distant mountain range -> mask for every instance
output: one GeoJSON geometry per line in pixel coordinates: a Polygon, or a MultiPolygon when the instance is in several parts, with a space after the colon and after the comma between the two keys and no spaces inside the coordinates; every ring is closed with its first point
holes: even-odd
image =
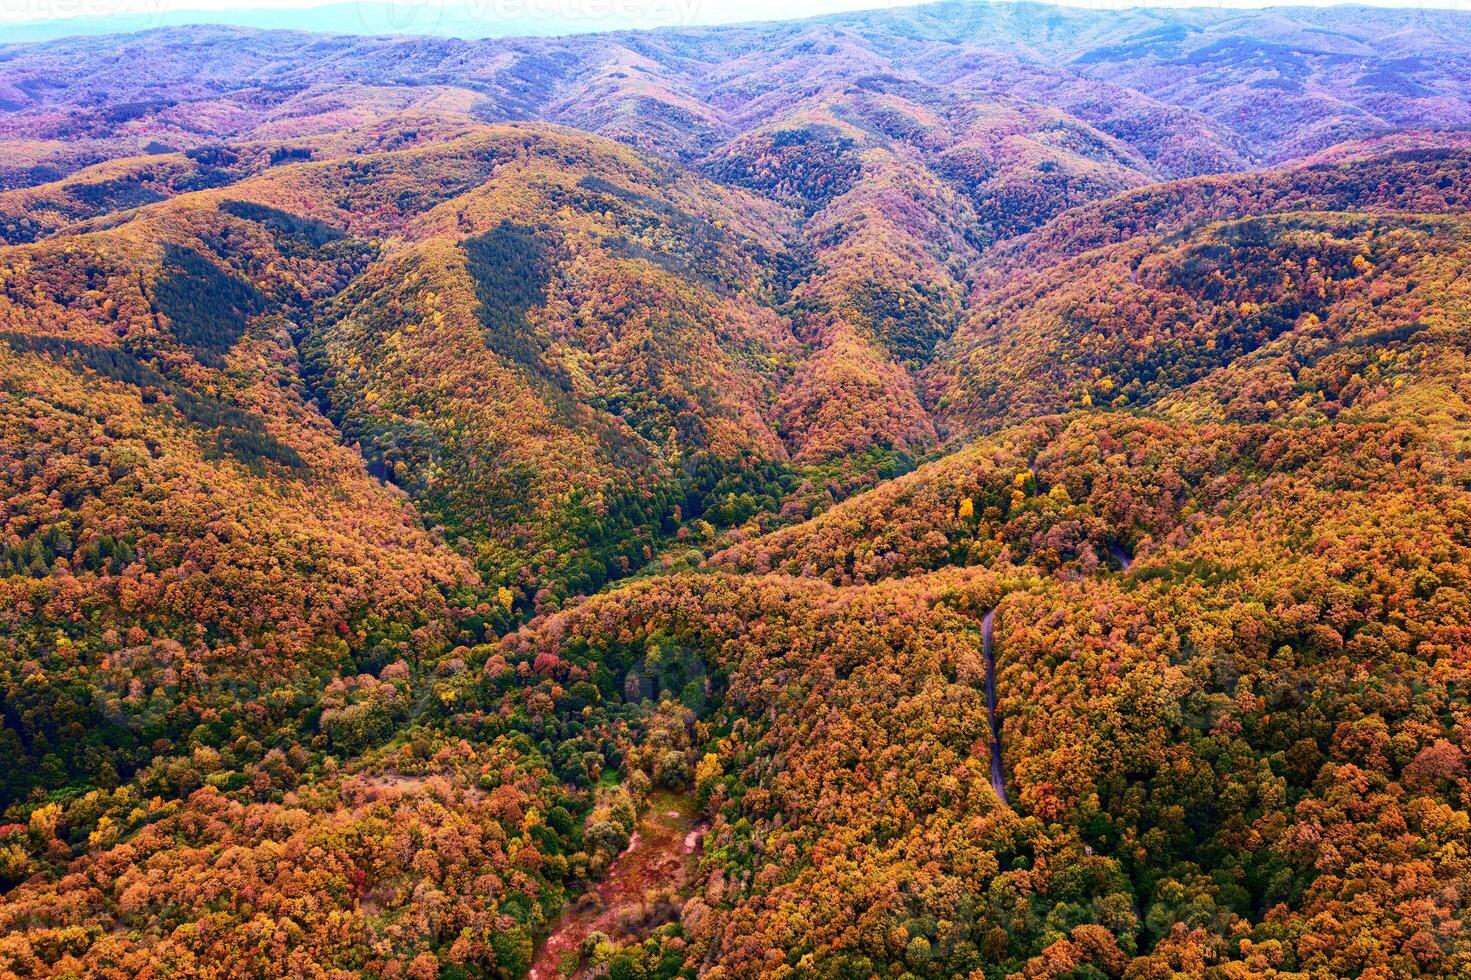
{"type": "MultiPolygon", "coordinates": [[[[215,9],[184,9],[0,23],[0,42],[27,43],[66,37],[132,33],[145,30],[201,25],[231,26],[268,30],[290,30],[345,34],[426,35],[472,39],[530,36],[543,37],[665,27],[683,27],[792,17],[790,8],[772,0],[713,5],[690,0],[655,0],[639,5],[586,4],[586,11],[550,0],[528,0],[522,3],[468,2],[461,0],[405,0],[401,2],[363,1],[306,6],[215,9]]],[[[807,5],[808,15],[866,6],[862,0],[828,0],[807,5]]]]}
{"type": "Polygon", "coordinates": [[[474,15],[473,8],[439,4],[349,2],[306,7],[211,10],[173,10],[156,13],[121,14],[0,25],[0,41],[26,43],[73,36],[99,36],[196,25],[230,26],[266,30],[288,30],[348,34],[412,34],[475,38],[560,35],[624,29],[631,26],[622,18],[474,15]]]}

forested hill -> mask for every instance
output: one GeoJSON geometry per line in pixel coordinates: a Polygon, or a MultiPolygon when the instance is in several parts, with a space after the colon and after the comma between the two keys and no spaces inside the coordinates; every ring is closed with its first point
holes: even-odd
{"type": "Polygon", "coordinates": [[[0,96],[12,149],[7,181],[33,182],[161,141],[183,150],[215,140],[284,139],[342,129],[372,117],[419,107],[439,117],[471,116],[485,122],[536,120],[569,125],[686,161],[710,165],[716,152],[742,135],[751,139],[818,118],[871,139],[902,138],[951,159],[958,177],[995,178],[982,163],[1005,169],[1000,141],[1059,164],[1058,176],[1096,177],[1085,164],[1158,178],[1232,169],[1304,155],[1340,142],[1411,126],[1467,124],[1467,18],[1452,11],[1331,7],[1319,8],[1091,11],[1042,5],[958,2],[775,24],[506,40],[330,35],[209,27],[163,29],[116,37],[85,37],[0,48],[0,96]],[[915,115],[904,103],[917,102],[931,112],[915,115]]]}
{"type": "Polygon", "coordinates": [[[1471,703],[1471,15],[1365,7],[1094,11],[1029,4],[948,3],[787,23],[490,41],[188,28],[0,47],[0,975],[546,977],[544,952],[572,946],[562,968],[615,977],[1456,977],[1471,974],[1471,703]],[[643,820],[673,797],[691,833],[650,884],[607,883],[643,820]],[[584,942],[561,931],[578,914],[601,924],[584,942]]]}

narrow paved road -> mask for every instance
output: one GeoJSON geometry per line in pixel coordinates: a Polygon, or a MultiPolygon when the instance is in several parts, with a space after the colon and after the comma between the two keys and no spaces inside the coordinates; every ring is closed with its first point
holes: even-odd
{"type": "Polygon", "coordinates": [[[982,620],[983,653],[986,666],[985,691],[991,732],[990,755],[990,772],[993,789],[1000,800],[1006,802],[1005,773],[999,727],[996,709],[996,684],[993,639],[995,608],[986,612],[982,620]]]}

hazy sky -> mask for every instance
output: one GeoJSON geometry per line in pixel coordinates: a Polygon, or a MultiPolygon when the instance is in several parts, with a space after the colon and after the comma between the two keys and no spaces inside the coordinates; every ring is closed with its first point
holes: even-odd
{"type": "MultiPolygon", "coordinates": [[[[704,24],[751,20],[799,18],[851,10],[906,6],[921,0],[386,0],[403,7],[406,15],[449,9],[481,19],[521,23],[540,17],[563,24],[605,25],[613,21],[631,27],[673,24],[704,24]]],[[[286,8],[300,10],[336,3],[380,4],[385,0],[0,0],[0,24],[71,18],[150,17],[172,21],[183,11],[236,11],[286,8]]],[[[1159,6],[1258,7],[1273,5],[1269,0],[1075,0],[1061,0],[1072,6],[1100,8],[1159,6]]],[[[1471,0],[1368,0],[1381,6],[1471,9],[1471,0]]],[[[1286,4],[1321,4],[1326,0],[1286,0],[1286,4]]]]}

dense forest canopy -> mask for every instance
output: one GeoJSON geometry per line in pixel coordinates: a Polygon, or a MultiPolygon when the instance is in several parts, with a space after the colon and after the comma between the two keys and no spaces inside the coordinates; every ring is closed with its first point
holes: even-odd
{"type": "Polygon", "coordinates": [[[1108,10],[961,2],[775,24],[482,41],[194,27],[0,46],[0,975],[25,977],[798,978],[1451,978],[1471,972],[1471,15],[1367,8],[1108,10]]]}

